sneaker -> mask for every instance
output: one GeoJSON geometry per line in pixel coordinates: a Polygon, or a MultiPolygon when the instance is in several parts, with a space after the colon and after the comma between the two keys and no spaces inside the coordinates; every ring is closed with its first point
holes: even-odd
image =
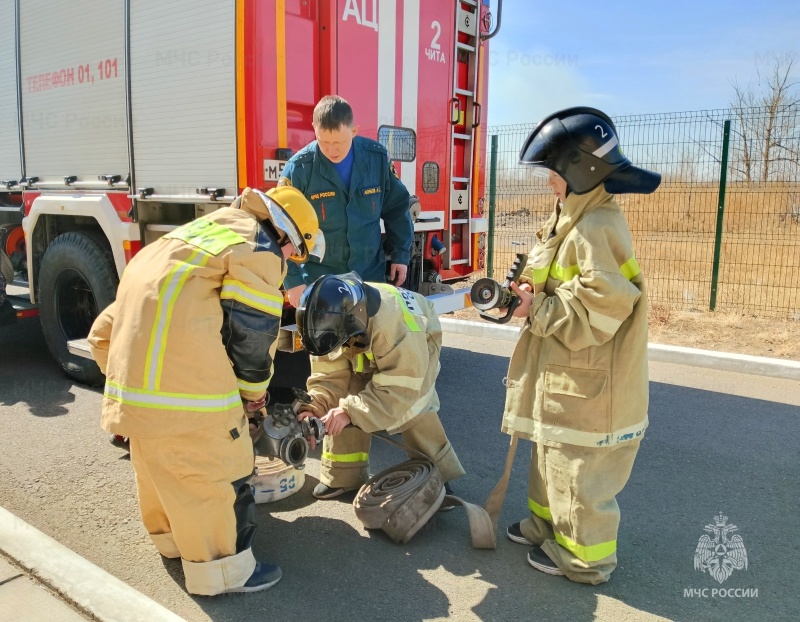
{"type": "Polygon", "coordinates": [[[541,547],[535,545],[529,552],[527,557],[529,565],[542,572],[550,575],[561,576],[565,574],[549,557],[541,547]]]}
{"type": "Polygon", "coordinates": [[[517,543],[530,546],[535,546],[535,544],[527,539],[522,533],[520,527],[521,523],[517,522],[507,527],[506,533],[508,538],[514,542],[517,543]]]}
{"type": "Polygon", "coordinates": [[[275,585],[282,578],[282,572],[279,566],[267,563],[257,562],[254,570],[251,576],[243,586],[226,590],[221,594],[238,593],[247,593],[265,590],[275,585]]]}
{"type": "Polygon", "coordinates": [[[312,496],[318,499],[323,499],[323,500],[335,498],[352,491],[358,490],[361,487],[350,487],[332,488],[322,483],[318,483],[312,492],[312,496]]]}
{"type": "MultiPolygon", "coordinates": [[[[438,512],[445,512],[450,511],[454,509],[455,505],[445,505],[446,501],[439,507],[438,512]]],[[[448,481],[444,485],[445,495],[455,495],[454,492],[448,481]]]]}

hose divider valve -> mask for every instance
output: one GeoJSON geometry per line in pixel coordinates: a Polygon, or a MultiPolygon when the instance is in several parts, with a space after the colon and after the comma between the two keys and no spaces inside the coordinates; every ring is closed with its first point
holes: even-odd
{"type": "Polygon", "coordinates": [[[253,436],[253,445],[257,455],[270,458],[275,457],[279,458],[285,463],[299,470],[304,468],[309,449],[309,441],[312,437],[319,444],[326,433],[324,424],[318,417],[309,417],[301,421],[297,421],[297,414],[303,410],[307,410],[312,400],[309,394],[302,389],[294,388],[295,400],[290,404],[275,404],[270,414],[259,422],[257,431],[253,436]]]}
{"type": "Polygon", "coordinates": [[[523,253],[518,253],[502,285],[490,278],[482,278],[476,281],[471,289],[471,298],[473,305],[483,319],[496,323],[507,323],[511,318],[515,309],[519,306],[521,300],[510,288],[512,282],[517,282],[526,266],[527,255],[523,253]],[[485,312],[494,308],[507,309],[506,315],[501,316],[493,316],[485,312]]]}

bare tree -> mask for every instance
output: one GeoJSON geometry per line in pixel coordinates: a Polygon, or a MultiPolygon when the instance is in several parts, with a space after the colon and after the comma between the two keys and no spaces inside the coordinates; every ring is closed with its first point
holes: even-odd
{"type": "Polygon", "coordinates": [[[736,80],[732,83],[734,94],[731,108],[737,122],[734,130],[739,139],[734,146],[738,161],[735,168],[747,183],[759,178],[763,183],[780,174],[779,163],[788,163],[796,168],[800,154],[798,147],[800,140],[800,128],[798,116],[800,112],[800,93],[797,88],[798,83],[791,80],[791,72],[794,62],[794,56],[790,54],[783,58],[776,57],[769,73],[764,75],[757,69],[757,91],[749,84],[744,88],[736,80]]]}

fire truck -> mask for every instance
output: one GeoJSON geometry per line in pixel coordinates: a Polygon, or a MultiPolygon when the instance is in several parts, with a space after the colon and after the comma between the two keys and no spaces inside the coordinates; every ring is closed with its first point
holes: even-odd
{"type": "Polygon", "coordinates": [[[499,27],[487,0],[85,0],[78,3],[50,0],[0,0],[0,243],[15,264],[16,278],[10,289],[18,319],[38,314],[47,346],[63,369],[78,382],[99,383],[103,378],[94,362],[75,353],[68,344],[86,337],[97,313],[114,300],[121,272],[141,247],[183,223],[230,203],[246,187],[271,188],[292,154],[314,139],[311,111],[324,94],[339,94],[351,103],[361,134],[378,140],[387,148],[398,175],[413,195],[414,245],[406,287],[434,297],[441,312],[465,306],[469,296],[451,286],[484,266],[487,230],[484,193],[488,40],[499,27]]]}

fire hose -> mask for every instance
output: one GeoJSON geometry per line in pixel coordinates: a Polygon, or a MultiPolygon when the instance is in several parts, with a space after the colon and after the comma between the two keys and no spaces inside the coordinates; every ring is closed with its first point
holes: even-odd
{"type": "MultiPolygon", "coordinates": [[[[382,529],[395,543],[406,543],[421,529],[440,508],[461,506],[465,509],[470,528],[472,547],[482,549],[496,549],[496,534],[497,522],[510,475],[516,441],[515,436],[507,459],[505,473],[487,501],[485,508],[468,502],[454,495],[446,494],[442,475],[429,457],[381,433],[373,435],[415,457],[384,470],[370,478],[360,489],[353,502],[356,516],[367,529],[382,529]]],[[[320,444],[325,433],[325,425],[314,416],[297,423],[296,415],[311,402],[311,397],[303,390],[293,389],[295,399],[292,404],[276,404],[269,417],[260,416],[252,420],[258,427],[253,439],[256,455],[280,459],[286,464],[302,470],[308,454],[308,441],[313,438],[320,444]]]]}
{"type": "Polygon", "coordinates": [[[496,549],[496,520],[482,507],[467,502],[456,496],[446,494],[441,473],[430,458],[382,434],[373,432],[374,436],[411,454],[415,457],[372,476],[360,489],[353,503],[356,515],[367,529],[382,529],[395,543],[407,543],[440,508],[461,505],[465,509],[470,527],[473,548],[496,549]]]}

